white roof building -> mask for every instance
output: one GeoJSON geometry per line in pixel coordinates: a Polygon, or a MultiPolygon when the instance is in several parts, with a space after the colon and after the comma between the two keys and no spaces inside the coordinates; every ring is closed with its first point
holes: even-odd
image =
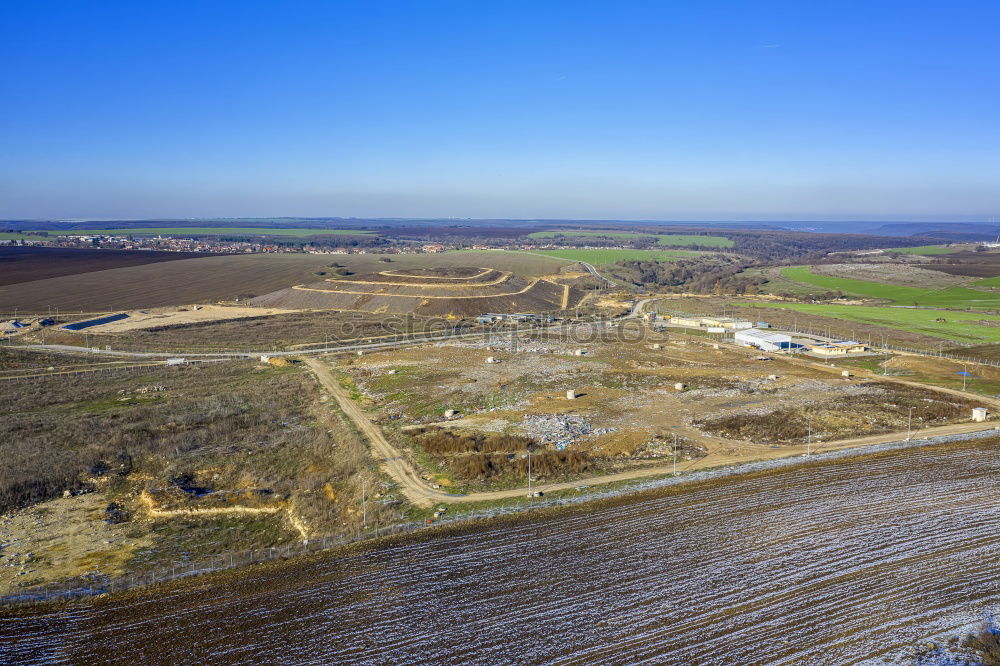
{"type": "Polygon", "coordinates": [[[762,350],[769,351],[777,351],[790,348],[791,344],[791,336],[771,331],[766,331],[753,328],[737,331],[734,336],[736,342],[745,346],[755,347],[762,350]]]}

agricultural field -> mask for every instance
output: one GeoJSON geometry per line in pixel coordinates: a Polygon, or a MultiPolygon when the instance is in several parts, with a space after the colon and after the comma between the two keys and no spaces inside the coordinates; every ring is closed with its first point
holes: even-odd
{"type": "MultiPolygon", "coordinates": [[[[1000,316],[966,312],[872,306],[754,302],[752,308],[787,310],[836,319],[903,331],[950,341],[971,343],[1000,342],[1000,316]]],[[[844,326],[840,325],[837,330],[843,331],[844,326]]]]}
{"type": "Polygon", "coordinates": [[[45,238],[37,234],[29,234],[7,231],[0,231],[0,240],[41,240],[45,238]]]}
{"type": "Polygon", "coordinates": [[[434,254],[392,255],[357,254],[353,255],[285,254],[219,255],[201,256],[197,259],[174,261],[23,282],[13,286],[0,287],[0,311],[46,312],[49,306],[68,312],[85,312],[133,309],[245,299],[299,284],[314,282],[342,267],[351,272],[361,273],[410,267],[484,266],[513,272],[524,277],[554,273],[572,262],[527,253],[470,251],[434,254]]]}
{"type": "Polygon", "coordinates": [[[942,245],[927,245],[923,246],[906,247],[898,248],[893,248],[889,250],[891,252],[924,256],[930,256],[947,254],[951,254],[959,251],[958,249],[949,247],[942,245]]]}
{"type": "Polygon", "coordinates": [[[210,255],[200,253],[139,251],[95,249],[75,249],[48,247],[32,247],[0,246],[0,286],[70,275],[189,259],[205,258],[210,255]]]}
{"type": "MultiPolygon", "coordinates": [[[[357,498],[363,478],[371,489],[381,487],[368,453],[354,431],[327,405],[313,375],[297,365],[259,365],[251,361],[197,365],[146,367],[3,381],[0,385],[0,454],[6,462],[0,473],[0,508],[3,512],[0,595],[36,585],[89,574],[122,575],[244,548],[267,547],[298,540],[311,534],[343,534],[358,528],[357,498]]],[[[0,366],[24,365],[19,352],[0,349],[0,366]]],[[[370,508],[369,516],[399,517],[387,504],[370,508]]]]}
{"type": "Polygon", "coordinates": [[[837,370],[781,359],[755,361],[757,352],[727,345],[715,350],[707,340],[681,335],[653,337],[639,342],[611,341],[585,345],[554,334],[522,335],[513,352],[505,335],[490,341],[466,341],[342,358],[340,368],[353,392],[418,467],[432,472],[435,483],[464,493],[524,484],[526,449],[535,449],[538,460],[534,475],[539,484],[660,464],[671,458],[676,435],[682,469],[766,458],[806,444],[806,422],[813,421],[812,443],[828,442],[906,429],[907,407],[915,407],[914,419],[921,427],[968,421],[971,407],[963,398],[881,381],[845,382],[837,370]],[[576,391],[576,397],[567,399],[566,390],[576,391]],[[446,418],[445,410],[455,410],[455,417],[446,418]]]}
{"type": "Polygon", "coordinates": [[[573,261],[583,261],[597,266],[608,265],[621,261],[669,261],[673,258],[698,256],[704,253],[695,251],[673,250],[612,249],[565,249],[561,250],[538,250],[533,252],[537,254],[573,261]]]}
{"type": "Polygon", "coordinates": [[[840,291],[845,293],[869,298],[882,299],[903,305],[912,305],[961,309],[1000,309],[1000,294],[993,294],[963,287],[949,287],[940,289],[911,287],[817,274],[806,265],[781,269],[782,275],[790,280],[832,291],[840,291]]]}
{"type": "Polygon", "coordinates": [[[1000,473],[996,438],[884,451],[678,483],[571,507],[417,533],[177,585],[153,592],[93,601],[66,609],[55,607],[27,610],[0,620],[0,643],[13,663],[42,663],[61,659],[82,663],[112,661],[127,653],[133,660],[167,662],[256,661],[287,661],[294,654],[319,662],[576,663],[913,663],[913,648],[933,640],[945,646],[978,625],[1000,589],[995,521],[1000,506],[994,481],[1000,473]],[[965,582],[982,593],[966,593],[965,582]]]}
{"type": "Polygon", "coordinates": [[[984,278],[988,278],[1000,276],[1000,252],[992,251],[986,252],[963,251],[937,258],[933,263],[932,269],[955,275],[984,278]]]}
{"type": "Polygon", "coordinates": [[[92,229],[48,230],[49,235],[87,236],[92,235],[136,236],[173,236],[177,237],[208,236],[243,237],[254,236],[276,236],[303,238],[318,236],[342,235],[349,236],[369,235],[375,233],[367,230],[316,228],[312,229],[294,228],[221,227],[128,227],[115,229],[92,229]]]}
{"type": "Polygon", "coordinates": [[[658,245],[674,247],[695,246],[703,246],[723,248],[730,248],[734,246],[733,240],[723,236],[684,234],[663,234],[632,232],[600,231],[585,231],[566,230],[562,231],[541,231],[528,234],[528,238],[537,239],[553,238],[560,236],[576,238],[602,237],[616,239],[646,238],[655,237],[658,245]]]}

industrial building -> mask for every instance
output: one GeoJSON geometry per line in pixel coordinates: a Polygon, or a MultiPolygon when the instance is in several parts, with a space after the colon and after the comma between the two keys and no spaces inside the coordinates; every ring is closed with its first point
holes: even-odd
{"type": "Polygon", "coordinates": [[[740,330],[735,333],[734,338],[736,343],[766,351],[778,351],[790,349],[792,345],[791,336],[771,331],[764,331],[754,328],[740,330]]]}
{"type": "Polygon", "coordinates": [[[683,316],[675,316],[670,319],[670,323],[674,325],[694,327],[706,327],[710,329],[718,329],[739,330],[753,328],[752,322],[730,317],[725,317],[707,316],[703,317],[683,316]]]}
{"type": "Polygon", "coordinates": [[[481,324],[487,324],[497,322],[520,322],[551,323],[556,321],[556,317],[552,315],[536,313],[485,313],[477,316],[477,322],[481,324]]]}
{"type": "Polygon", "coordinates": [[[119,313],[94,319],[77,322],[65,325],[62,328],[66,330],[80,330],[113,322],[128,318],[130,316],[126,313],[119,313]]]}
{"type": "Polygon", "coordinates": [[[707,327],[719,327],[736,330],[753,328],[753,324],[748,321],[730,317],[716,317],[703,317],[699,320],[701,325],[707,327]]]}
{"type": "Polygon", "coordinates": [[[870,351],[868,347],[861,343],[853,341],[837,341],[833,342],[808,345],[809,352],[817,355],[826,357],[845,356],[852,354],[863,353],[870,351]]]}
{"type": "Polygon", "coordinates": [[[670,318],[670,323],[675,325],[697,327],[701,326],[701,317],[691,317],[675,316],[670,318]]]}

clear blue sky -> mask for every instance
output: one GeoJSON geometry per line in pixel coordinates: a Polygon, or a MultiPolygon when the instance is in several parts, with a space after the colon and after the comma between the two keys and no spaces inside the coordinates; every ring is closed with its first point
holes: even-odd
{"type": "Polygon", "coordinates": [[[984,219],[1000,213],[1000,2],[985,1],[887,1],[507,2],[503,1],[209,2],[0,0],[0,218],[39,218],[288,215],[619,218],[628,219],[984,219]]]}

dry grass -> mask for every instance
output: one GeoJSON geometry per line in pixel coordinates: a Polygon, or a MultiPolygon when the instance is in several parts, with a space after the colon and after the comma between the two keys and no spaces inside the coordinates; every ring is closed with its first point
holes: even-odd
{"type": "Polygon", "coordinates": [[[919,388],[887,384],[869,384],[871,391],[863,394],[842,396],[833,403],[827,402],[789,406],[767,411],[746,412],[696,421],[696,425],[713,435],[761,443],[798,444],[805,442],[811,433],[814,441],[877,433],[905,430],[911,407],[913,416],[912,425],[914,429],[948,423],[968,418],[972,405],[962,399],[919,388]]]}
{"type": "MultiPolygon", "coordinates": [[[[523,481],[526,477],[528,470],[528,458],[511,454],[473,454],[447,458],[446,465],[461,480],[488,481],[498,477],[516,477],[523,481]]],[[[532,479],[540,481],[552,481],[563,477],[590,471],[594,467],[589,455],[572,451],[544,451],[532,456],[531,465],[532,479]]]]}
{"type": "Polygon", "coordinates": [[[537,444],[528,437],[496,433],[457,433],[435,427],[428,427],[415,431],[418,441],[425,451],[434,455],[444,455],[460,453],[515,453],[537,448],[537,444]]]}

